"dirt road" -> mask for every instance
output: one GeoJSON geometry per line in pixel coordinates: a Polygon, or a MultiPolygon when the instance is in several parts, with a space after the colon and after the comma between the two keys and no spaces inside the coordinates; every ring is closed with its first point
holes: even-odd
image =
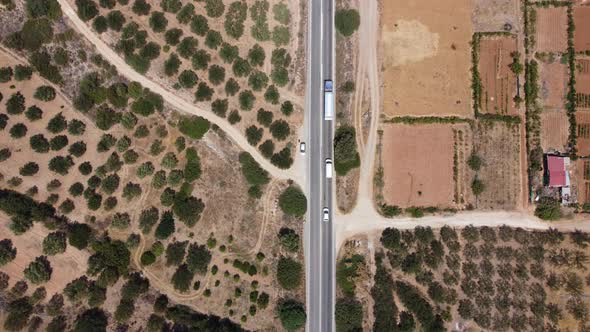
{"type": "MultiPolygon", "coordinates": [[[[92,31],[78,16],[74,8],[69,4],[67,0],[57,0],[60,5],[63,12],[69,19],[72,24],[87,40],[93,44],[98,52],[111,64],[117,68],[119,74],[132,81],[136,81],[152,91],[161,95],[166,102],[181,112],[200,116],[219,126],[240,148],[249,153],[254,157],[256,161],[274,177],[280,179],[291,179],[301,182],[300,174],[303,174],[303,169],[299,170],[297,166],[302,163],[295,162],[291,168],[287,170],[282,170],[271,164],[268,160],[263,157],[257,149],[249,144],[243,134],[225,120],[217,116],[211,111],[209,106],[202,103],[194,104],[175,95],[158,84],[133,70],[130,66],[92,31]]],[[[298,159],[298,154],[294,154],[294,158],[298,159]]]]}
{"type": "Polygon", "coordinates": [[[377,55],[379,30],[379,22],[378,1],[368,1],[361,4],[360,9],[361,23],[358,30],[359,36],[359,49],[358,66],[355,87],[355,95],[353,104],[354,108],[354,120],[357,139],[361,156],[361,170],[357,206],[367,206],[372,207],[372,179],[378,121],[380,113],[380,89],[378,59],[377,55]],[[365,86],[369,92],[370,110],[370,125],[368,137],[365,143],[363,132],[363,103],[365,86]]]}

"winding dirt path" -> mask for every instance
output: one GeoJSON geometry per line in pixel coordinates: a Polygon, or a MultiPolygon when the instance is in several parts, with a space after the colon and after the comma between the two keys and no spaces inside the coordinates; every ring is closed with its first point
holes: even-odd
{"type": "Polygon", "coordinates": [[[132,81],[136,81],[152,91],[161,95],[165,101],[181,112],[200,116],[219,126],[239,147],[253,156],[257,162],[275,178],[299,180],[301,172],[295,167],[297,163],[287,170],[283,170],[271,164],[268,160],[263,157],[257,149],[249,144],[243,134],[225,120],[217,116],[211,111],[209,106],[202,103],[194,104],[174,94],[158,84],[133,70],[129,65],[104,42],[79,18],[75,10],[67,0],[57,0],[61,7],[62,11],[72,24],[89,42],[93,44],[98,52],[118,70],[119,74],[132,81]]]}

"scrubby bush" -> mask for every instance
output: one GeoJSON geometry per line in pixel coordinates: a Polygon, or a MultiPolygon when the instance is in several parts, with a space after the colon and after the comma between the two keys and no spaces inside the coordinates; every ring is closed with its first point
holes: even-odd
{"type": "Polygon", "coordinates": [[[208,266],[211,260],[211,253],[205,245],[198,245],[197,243],[193,243],[189,246],[186,261],[188,269],[193,273],[205,274],[208,270],[208,266]]]}
{"type": "Polygon", "coordinates": [[[8,67],[1,67],[0,70],[0,83],[5,83],[11,80],[13,75],[13,71],[11,67],[7,66],[8,67]]]}
{"type": "Polygon", "coordinates": [[[176,17],[179,23],[184,24],[185,24],[189,23],[191,19],[195,14],[195,8],[193,4],[189,3],[186,3],[180,10],[177,14],[176,17]]]}
{"type": "Polygon", "coordinates": [[[273,28],[272,35],[272,39],[276,47],[284,46],[285,45],[289,44],[290,40],[290,32],[288,27],[286,26],[276,26],[273,28]]]}
{"type": "Polygon", "coordinates": [[[249,75],[251,71],[251,67],[248,61],[239,57],[237,57],[234,61],[233,65],[232,66],[232,70],[233,72],[236,77],[245,77],[249,75]]]}
{"type": "Polygon", "coordinates": [[[97,32],[100,34],[101,34],[107,31],[108,27],[108,23],[106,18],[104,16],[100,15],[96,17],[95,17],[93,21],[92,26],[95,30],[97,32]]]}
{"type": "Polygon", "coordinates": [[[23,137],[27,134],[28,128],[22,123],[18,123],[11,127],[11,128],[9,132],[11,137],[14,139],[18,139],[23,137]]]}
{"type": "Polygon", "coordinates": [[[67,128],[67,122],[61,112],[48,121],[47,130],[52,133],[56,134],[60,133],[67,128]]]}
{"type": "Polygon", "coordinates": [[[542,197],[537,204],[535,210],[535,215],[540,218],[544,220],[556,220],[560,219],[562,215],[561,210],[560,203],[558,200],[551,197],[542,197]]]}
{"type": "Polygon", "coordinates": [[[20,81],[30,80],[32,76],[32,70],[31,66],[21,65],[20,64],[15,66],[14,71],[14,76],[15,80],[20,81]]]}
{"type": "Polygon", "coordinates": [[[225,9],[225,5],[224,5],[222,0],[205,0],[205,8],[206,12],[209,17],[216,18],[222,16],[225,9]]]}
{"type": "Polygon", "coordinates": [[[152,12],[149,21],[150,26],[154,32],[164,32],[167,26],[168,22],[163,12],[152,12]]]}
{"type": "Polygon", "coordinates": [[[25,49],[32,52],[40,49],[43,44],[50,43],[53,38],[53,30],[51,21],[45,18],[40,18],[38,19],[31,19],[26,21],[21,30],[20,35],[22,39],[23,44],[22,44],[25,49]]]}
{"type": "Polygon", "coordinates": [[[346,37],[351,36],[358,28],[360,24],[360,16],[357,10],[353,9],[340,9],[336,11],[335,20],[335,26],[339,33],[346,37]]]}
{"type": "Polygon", "coordinates": [[[122,13],[118,10],[114,10],[114,11],[109,12],[106,17],[108,26],[111,29],[115,31],[121,31],[126,20],[122,13]]]}
{"type": "Polygon", "coordinates": [[[275,120],[271,125],[269,129],[273,137],[280,141],[284,140],[288,137],[290,133],[290,129],[289,125],[286,121],[282,120],[275,120]]]}
{"type": "Polygon", "coordinates": [[[21,114],[25,109],[25,97],[19,92],[15,92],[17,93],[12,94],[10,98],[7,100],[6,105],[6,109],[8,114],[13,115],[21,114]]]}
{"type": "Polygon", "coordinates": [[[210,125],[209,121],[201,117],[197,116],[193,116],[189,117],[182,117],[178,125],[180,131],[184,134],[193,139],[201,139],[209,129],[210,125]]]}
{"type": "Polygon", "coordinates": [[[84,21],[88,21],[95,17],[98,13],[98,9],[95,2],[92,0],[76,0],[77,12],[79,17],[84,21]]]}
{"type": "MultiPolygon", "coordinates": [[[[363,307],[361,303],[354,298],[350,297],[345,297],[337,299],[335,307],[335,315],[336,331],[358,331],[362,330],[363,316],[363,307]]],[[[411,330],[402,330],[405,331],[413,331],[411,330]]]]}
{"type": "Polygon", "coordinates": [[[23,273],[26,278],[34,284],[44,283],[50,280],[53,270],[49,261],[46,256],[39,256],[26,267],[23,273]]]}
{"type": "Polygon", "coordinates": [[[54,136],[50,141],[50,145],[52,151],[58,151],[62,149],[69,144],[68,139],[66,135],[56,135],[58,136],[54,136]]]}
{"type": "Polygon", "coordinates": [[[278,90],[275,85],[269,85],[264,95],[265,100],[271,104],[276,106],[279,102],[280,96],[280,94],[278,90]]]}
{"type": "Polygon", "coordinates": [[[174,218],[173,213],[169,211],[162,213],[162,217],[160,222],[156,229],[155,234],[156,238],[160,240],[162,240],[166,239],[171,235],[173,234],[175,230],[174,218]]]}
{"type": "Polygon", "coordinates": [[[268,183],[270,180],[268,172],[262,168],[250,154],[246,152],[242,152],[239,156],[239,161],[241,165],[242,174],[243,174],[249,184],[254,185],[262,185],[268,183]]]}
{"type": "Polygon", "coordinates": [[[65,157],[63,156],[57,156],[52,158],[49,162],[49,169],[54,172],[61,175],[66,175],[69,171],[69,169],[75,164],[70,156],[65,157]]]}
{"type": "Polygon", "coordinates": [[[206,83],[202,82],[200,82],[195,93],[195,100],[198,101],[207,101],[211,100],[214,90],[207,85],[206,83]]]}
{"type": "Polygon", "coordinates": [[[198,40],[192,37],[184,37],[178,45],[176,49],[179,55],[184,58],[187,59],[191,58],[191,56],[197,52],[198,40]]]}
{"type": "Polygon", "coordinates": [[[239,99],[240,109],[246,111],[248,111],[252,109],[254,105],[256,98],[250,90],[243,90],[239,95],[239,99]]]}
{"type": "Polygon", "coordinates": [[[31,176],[37,174],[39,170],[39,166],[37,163],[33,162],[28,162],[19,169],[19,174],[22,176],[31,176]]]}
{"type": "Polygon", "coordinates": [[[273,155],[275,147],[275,146],[272,140],[268,139],[259,146],[259,150],[264,157],[268,159],[270,159],[273,155]]]}
{"type": "Polygon", "coordinates": [[[299,250],[300,242],[300,238],[296,231],[290,228],[284,227],[279,230],[278,237],[282,247],[288,251],[292,252],[296,252],[299,250]]]}
{"type": "Polygon", "coordinates": [[[72,135],[77,136],[84,134],[86,127],[85,123],[79,120],[75,119],[72,119],[68,124],[68,133],[72,135]]]}
{"type": "Polygon", "coordinates": [[[12,240],[8,239],[2,239],[4,240],[0,240],[0,266],[6,265],[7,264],[15,259],[17,254],[17,249],[13,247],[13,245],[12,240]]]}
{"type": "Polygon", "coordinates": [[[37,88],[34,95],[35,98],[46,102],[54,100],[56,96],[56,92],[54,88],[53,87],[44,85],[37,88]]]}
{"type": "Polygon", "coordinates": [[[248,143],[254,146],[256,146],[260,141],[263,135],[263,129],[253,125],[249,127],[247,127],[245,132],[247,139],[248,143]]]}
{"type": "Polygon", "coordinates": [[[302,216],[306,213],[307,209],[307,201],[305,196],[302,191],[298,188],[293,186],[288,186],[282,193],[279,197],[279,205],[282,211],[287,214],[298,217],[302,216]]]}
{"type": "Polygon", "coordinates": [[[357,150],[354,126],[344,125],[337,129],[334,138],[334,166],[338,175],[346,175],[350,170],[360,166],[360,157],[357,150]]]}
{"type": "Polygon", "coordinates": [[[185,255],[188,241],[184,241],[182,242],[173,242],[169,244],[166,250],[166,265],[174,265],[178,266],[183,262],[185,255]]]}
{"type": "Polygon", "coordinates": [[[277,305],[277,309],[278,315],[284,329],[290,332],[298,330],[305,326],[306,319],[306,315],[304,305],[296,300],[290,299],[284,299],[279,301],[277,305]]]}
{"type": "Polygon", "coordinates": [[[217,31],[213,30],[209,30],[206,35],[204,43],[205,43],[205,45],[211,49],[217,50],[219,46],[223,41],[221,34],[217,31]]]}
{"type": "Polygon", "coordinates": [[[135,0],[133,5],[132,7],[132,11],[136,14],[142,16],[149,14],[151,7],[150,3],[149,5],[145,0],[135,0]]]}

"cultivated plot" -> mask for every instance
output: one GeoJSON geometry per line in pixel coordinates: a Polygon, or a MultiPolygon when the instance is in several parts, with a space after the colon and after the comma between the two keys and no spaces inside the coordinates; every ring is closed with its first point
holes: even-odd
{"type": "Polygon", "coordinates": [[[581,52],[590,50],[590,34],[587,32],[590,31],[590,6],[574,6],[573,11],[575,29],[574,32],[574,47],[576,51],[581,52]]]}
{"type": "Polygon", "coordinates": [[[586,58],[582,59],[577,59],[576,69],[576,105],[577,109],[583,109],[590,110],[590,59],[586,58]]]}
{"type": "Polygon", "coordinates": [[[545,111],[541,113],[541,146],[544,151],[553,151],[566,152],[567,142],[569,132],[569,121],[565,112],[566,111],[545,111]]]}
{"type": "Polygon", "coordinates": [[[512,115],[517,113],[514,98],[517,92],[517,78],[510,65],[513,61],[513,55],[517,48],[517,42],[515,37],[509,36],[501,36],[499,37],[482,37],[480,41],[479,58],[478,69],[481,77],[482,85],[482,99],[481,112],[495,114],[508,114],[512,115]]]}
{"type": "Polygon", "coordinates": [[[540,83],[539,81],[540,89],[539,94],[540,94],[542,106],[546,109],[563,109],[565,105],[565,100],[568,77],[567,65],[557,62],[547,63],[539,62],[540,74],[540,83]]]}
{"type": "Polygon", "coordinates": [[[537,8],[536,11],[537,15],[536,38],[537,44],[536,49],[540,52],[564,52],[567,48],[567,7],[563,6],[564,7],[542,8],[537,8]]]}
{"type": "Polygon", "coordinates": [[[582,111],[578,109],[576,113],[576,119],[577,129],[576,133],[577,137],[577,148],[579,156],[590,156],[590,111],[582,111]]]}
{"type": "Polygon", "coordinates": [[[383,2],[381,19],[382,23],[381,38],[383,73],[383,104],[385,113],[389,115],[450,115],[469,116],[472,112],[471,105],[470,76],[471,52],[469,43],[473,32],[471,22],[472,2],[464,0],[456,1],[445,0],[434,2],[412,2],[396,0],[383,2]]]}

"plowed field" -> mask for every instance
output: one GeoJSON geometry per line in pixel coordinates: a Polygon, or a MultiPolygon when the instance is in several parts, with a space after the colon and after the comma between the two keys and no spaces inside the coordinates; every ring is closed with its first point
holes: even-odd
{"type": "Polygon", "coordinates": [[[576,51],[585,51],[590,50],[590,34],[588,33],[590,30],[590,6],[576,6],[573,11],[574,23],[576,28],[574,32],[574,47],[576,51]]]}
{"type": "Polygon", "coordinates": [[[567,141],[569,128],[569,122],[566,113],[563,111],[553,111],[543,112],[541,115],[541,145],[544,151],[555,150],[560,152],[564,152],[567,145],[567,141]]]}
{"type": "Polygon", "coordinates": [[[578,155],[583,156],[590,156],[590,111],[580,111],[579,109],[576,113],[577,131],[577,143],[578,155]]]}
{"type": "Polygon", "coordinates": [[[567,69],[566,65],[556,62],[552,63],[540,63],[540,93],[542,100],[542,104],[545,108],[558,109],[563,109],[565,101],[566,89],[568,77],[567,76],[567,69]]]}
{"type": "Polygon", "coordinates": [[[577,62],[576,85],[577,99],[577,109],[590,109],[590,59],[579,59],[577,62]]]}
{"type": "Polygon", "coordinates": [[[542,52],[565,52],[567,45],[567,12],[566,7],[558,7],[554,8],[537,8],[537,24],[536,29],[537,51],[542,52]]]}
{"type": "Polygon", "coordinates": [[[503,114],[516,114],[517,112],[513,99],[517,91],[517,83],[516,76],[511,70],[509,66],[512,62],[512,58],[511,54],[516,51],[516,38],[510,37],[499,37],[487,38],[483,37],[480,42],[480,59],[478,65],[482,83],[482,113],[503,114]]]}

